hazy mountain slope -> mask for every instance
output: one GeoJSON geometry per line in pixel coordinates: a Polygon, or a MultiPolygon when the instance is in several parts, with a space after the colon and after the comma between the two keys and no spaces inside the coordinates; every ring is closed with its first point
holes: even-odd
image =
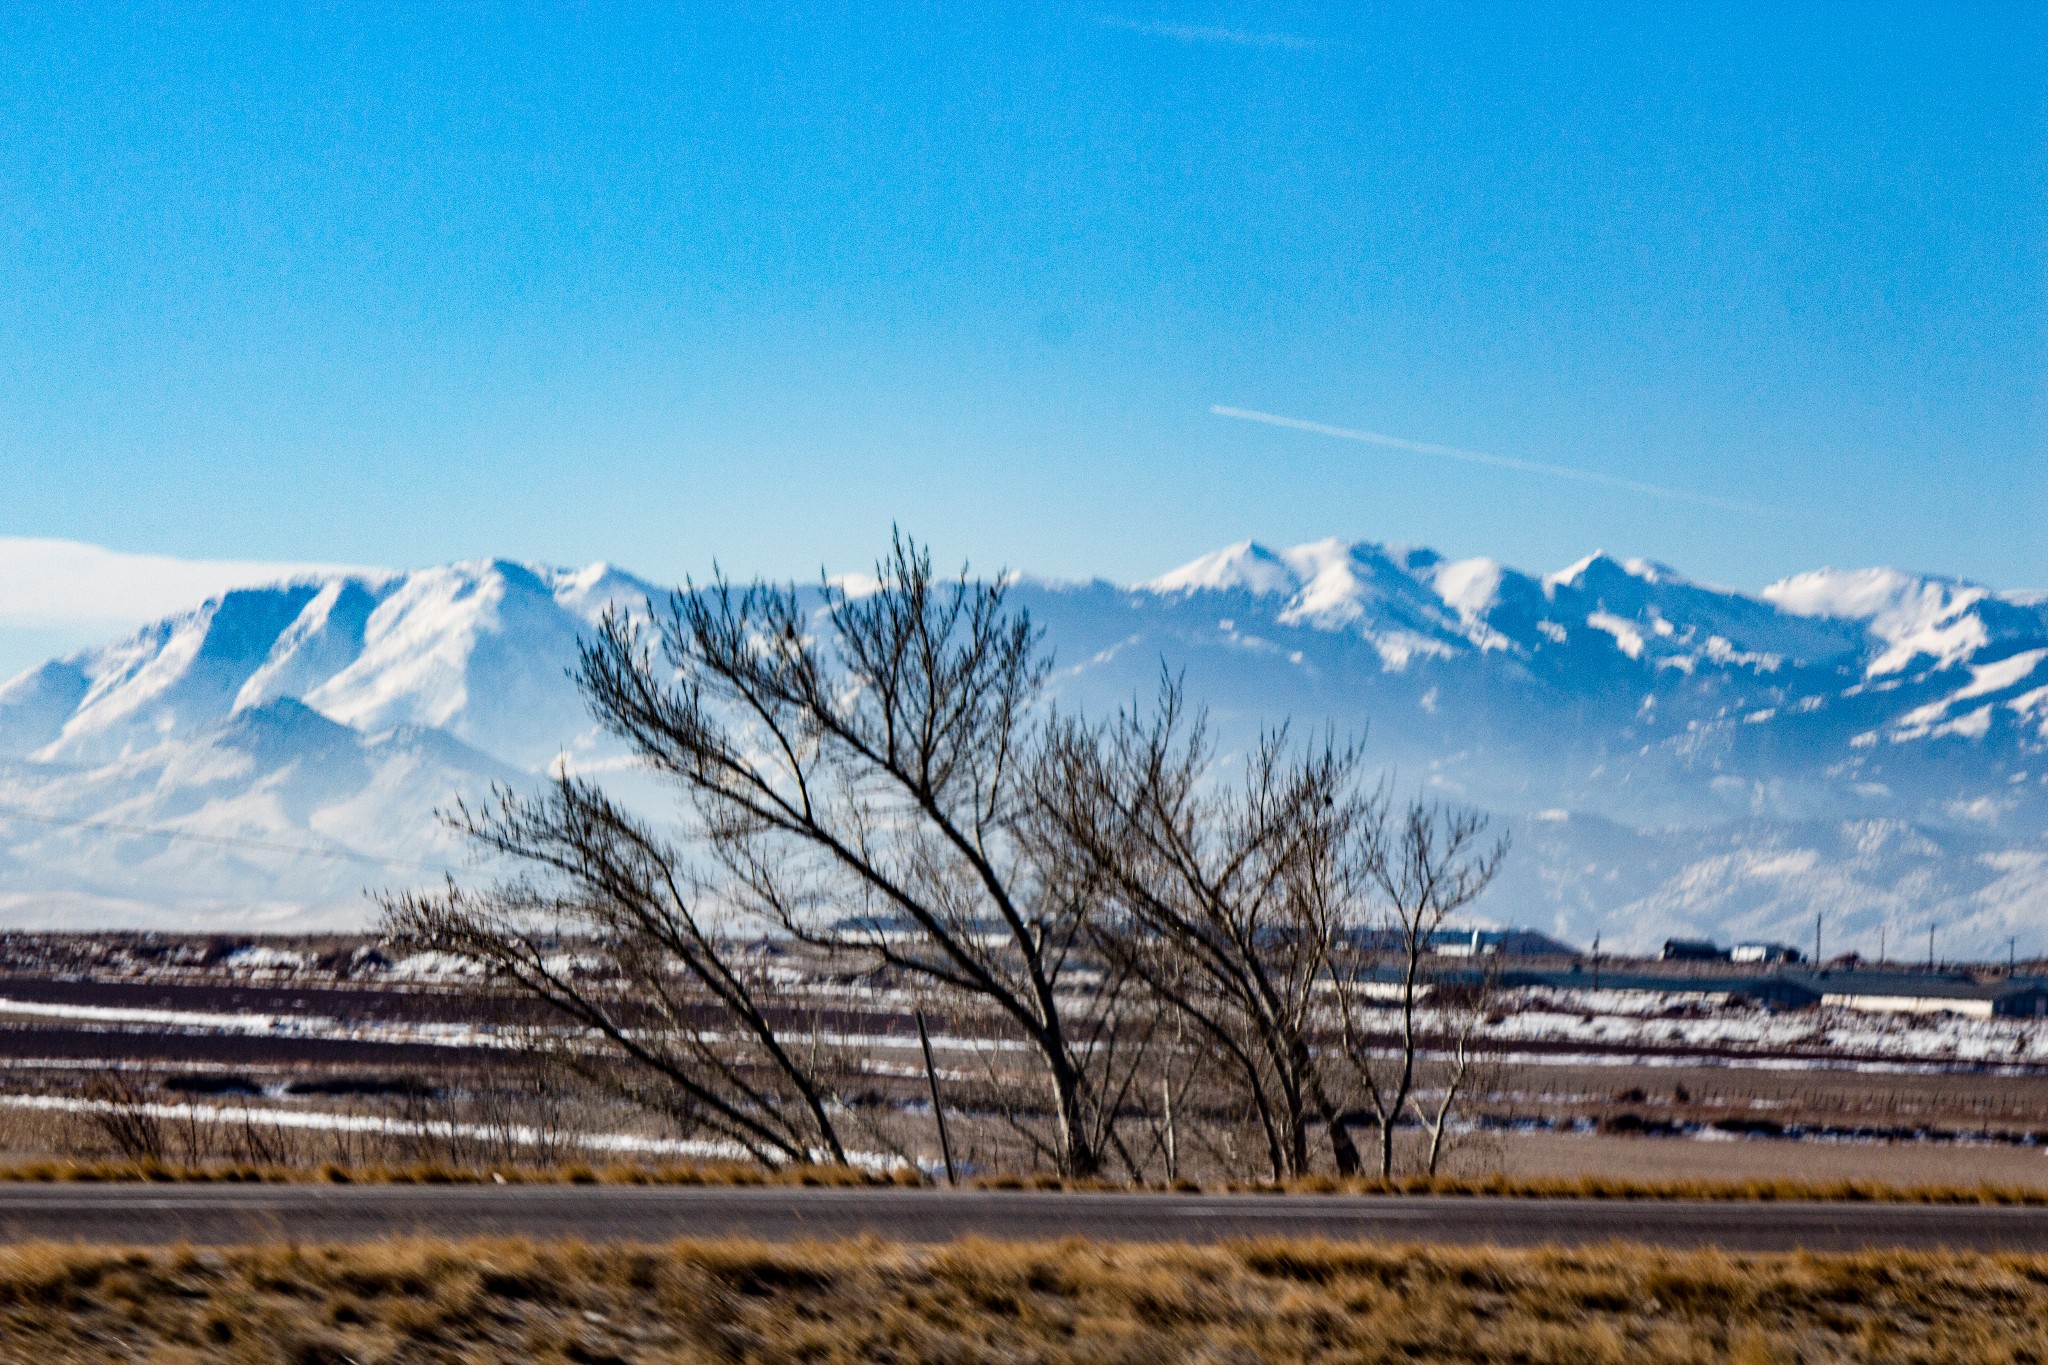
{"type": "Polygon", "coordinates": [[[79,765],[0,763],[0,807],[90,823],[69,825],[0,816],[0,919],[17,927],[61,927],[110,922],[151,926],[214,924],[226,927],[360,920],[367,914],[364,887],[416,881],[464,857],[433,820],[434,807],[456,796],[481,797],[493,782],[517,782],[525,776],[437,731],[402,726],[372,737],[328,719],[293,699],[277,699],[198,726],[193,732],[105,762],[79,765]],[[184,837],[166,840],[144,830],[174,829],[184,837]]]}
{"type": "Polygon", "coordinates": [[[565,752],[601,752],[568,676],[577,636],[613,601],[639,603],[650,588],[600,565],[573,574],[495,562],[233,591],[109,646],[56,661],[0,686],[0,808],[63,819],[176,831],[192,837],[170,840],[114,829],[51,825],[0,813],[0,912],[10,923],[356,921],[368,914],[363,888],[415,879],[458,856],[433,813],[456,796],[481,796],[492,782],[525,781],[565,752]],[[278,853],[264,845],[322,850],[325,855],[278,853]]]}
{"type": "Polygon", "coordinates": [[[1414,779],[1504,810],[1560,807],[1597,812],[1636,826],[1769,816],[1843,818],[1893,817],[2039,833],[2048,792],[2040,762],[2048,713],[2048,622],[2038,605],[1923,579],[1929,604],[1909,622],[1792,613],[1769,601],[1695,586],[1658,567],[1595,557],[1542,580],[1477,561],[1449,564],[1428,553],[1320,544],[1281,554],[1238,546],[1139,588],[1027,589],[1025,599],[1050,625],[1070,694],[1085,698],[1150,697],[1163,654],[1220,716],[1243,725],[1287,717],[1370,729],[1375,752],[1414,779]]]}
{"type": "MultiPolygon", "coordinates": [[[[2039,598],[1889,570],[1807,573],[1752,596],[1692,583],[1664,566],[1594,555],[1554,575],[1531,576],[1486,560],[1447,561],[1427,550],[1328,542],[1278,550],[1242,543],[1141,585],[1018,583],[1016,597],[1046,625],[1059,704],[1098,712],[1155,694],[1163,666],[1183,675],[1230,747],[1272,723],[1369,731],[1369,753],[1402,784],[1485,806],[1513,828],[1520,846],[1486,913],[1577,938],[1638,945],[1678,930],[1810,939],[1813,911],[1826,911],[1843,946],[1918,933],[1938,918],[1950,951],[2048,943],[2048,614],[2039,598]]],[[[609,761],[566,678],[577,638],[609,601],[638,602],[648,586],[602,565],[574,573],[492,562],[247,589],[0,685],[0,806],[327,846],[422,863],[451,856],[428,813],[453,794],[544,771],[565,750],[589,767],[609,761]]],[[[48,918],[276,915],[360,918],[360,886],[420,872],[36,826],[0,817],[0,913],[48,918]]]]}

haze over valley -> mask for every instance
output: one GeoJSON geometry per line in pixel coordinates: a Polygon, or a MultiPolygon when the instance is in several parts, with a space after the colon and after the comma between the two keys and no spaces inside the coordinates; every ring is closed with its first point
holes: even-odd
{"type": "MultiPolygon", "coordinates": [[[[1272,723],[1366,734],[1368,754],[1399,789],[1425,789],[1491,811],[1516,841],[1504,875],[1478,907],[1480,918],[1629,950],[1688,934],[1810,943],[1817,911],[1831,950],[1904,951],[1935,925],[1942,956],[2048,949],[2048,608],[2042,597],[1889,569],[1806,572],[1751,595],[1701,585],[1662,565],[1595,555],[1548,575],[1414,549],[1330,540],[1281,549],[1241,542],[1138,585],[1018,579],[1012,597],[1043,626],[1056,659],[1052,699],[1093,714],[1152,699],[1163,669],[1180,674],[1228,750],[1272,723]]],[[[492,560],[411,572],[317,571],[283,584],[235,589],[120,638],[51,661],[0,684],[0,915],[20,927],[304,928],[364,926],[375,916],[364,889],[432,881],[467,857],[432,815],[452,799],[539,780],[561,763],[605,778],[653,813],[666,798],[596,733],[569,678],[577,639],[609,605],[635,606],[665,590],[608,564],[567,571],[492,560]]]]}

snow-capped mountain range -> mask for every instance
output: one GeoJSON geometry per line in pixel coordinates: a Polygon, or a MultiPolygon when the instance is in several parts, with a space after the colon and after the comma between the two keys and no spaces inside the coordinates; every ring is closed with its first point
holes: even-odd
{"type": "MultiPolygon", "coordinates": [[[[1098,711],[1153,694],[1163,666],[1182,675],[1228,745],[1276,722],[1368,732],[1368,750],[1397,783],[1487,808],[1516,839],[1507,873],[1482,908],[1486,917],[1625,948],[1682,932],[1809,942],[1819,912],[1829,949],[1917,943],[1938,923],[1942,953],[2048,950],[2048,599],[1887,569],[1801,574],[1753,596],[1696,584],[1657,564],[1597,555],[1543,577],[1421,550],[1329,541],[1279,550],[1241,543],[1138,586],[1018,581],[1015,598],[1048,628],[1061,704],[1098,711]]],[[[576,638],[610,602],[637,603],[657,588],[605,565],[567,572],[493,560],[408,573],[344,573],[234,591],[103,647],[79,652],[0,684],[0,924],[261,926],[362,923],[372,911],[361,890],[425,879],[462,860],[430,813],[455,796],[545,773],[555,762],[614,767],[567,678],[576,638]]]]}

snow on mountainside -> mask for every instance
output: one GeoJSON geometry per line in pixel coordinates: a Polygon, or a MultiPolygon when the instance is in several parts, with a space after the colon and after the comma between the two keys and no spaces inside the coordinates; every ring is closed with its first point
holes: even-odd
{"type": "MultiPolygon", "coordinates": [[[[1047,627],[1061,703],[1097,712],[1153,694],[1163,663],[1184,675],[1229,745],[1281,720],[1369,733],[1369,752],[1402,783],[1487,807],[1515,832],[1517,851],[1484,912],[1575,938],[1640,945],[1677,931],[1805,937],[1819,909],[1844,947],[1944,922],[1953,950],[2048,943],[2048,615],[2043,599],[1889,570],[1805,573],[1752,596],[1690,582],[1663,565],[1596,554],[1558,573],[1534,577],[1485,559],[1447,560],[1428,550],[1327,541],[1280,550],[1240,543],[1142,585],[1017,583],[1015,597],[1047,627]]],[[[576,639],[609,601],[639,602],[649,586],[602,565],[573,573],[493,561],[401,574],[353,574],[232,592],[105,648],[78,653],[0,685],[0,807],[437,864],[456,858],[429,813],[452,796],[543,771],[565,750],[594,765],[605,756],[566,676],[576,639]]],[[[251,848],[46,825],[0,815],[0,915],[16,921],[361,920],[360,888],[429,874],[251,848]]]]}
{"type": "Polygon", "coordinates": [[[611,602],[640,603],[650,586],[601,565],[571,573],[489,561],[401,574],[355,574],[232,591],[111,645],[51,662],[0,687],[0,920],[16,923],[178,922],[241,923],[360,920],[368,913],[361,891],[460,860],[432,813],[457,795],[479,796],[495,781],[520,781],[566,752],[596,753],[597,736],[566,673],[578,638],[611,602]],[[7,818],[9,810],[123,829],[7,818]],[[129,832],[134,827],[178,829],[180,841],[129,832]]]}
{"type": "MultiPolygon", "coordinates": [[[[1186,605],[1242,597],[1268,627],[1290,628],[1312,651],[1289,650],[1296,668],[1314,672],[1313,653],[1345,655],[1352,638],[1368,646],[1383,673],[1399,676],[1374,688],[1388,693],[1486,685],[1519,691],[1522,705],[1576,707],[1595,698],[1636,699],[1633,713],[1606,716],[1603,738],[1639,741],[1635,758],[1682,757],[1692,776],[1726,777],[1744,767],[1741,756],[1792,742],[1828,764],[1805,775],[1771,764],[1773,781],[1843,792],[1846,777],[1896,771],[1923,785],[1956,759],[1962,788],[1977,785],[1990,756],[2010,781],[2048,735],[2048,613],[2040,598],[1889,571],[1807,573],[1750,596],[1691,583],[1664,566],[1595,554],[1559,573],[1534,579],[1487,560],[1445,561],[1432,552],[1330,542],[1276,552],[1249,544],[1230,547],[1140,587],[1139,593],[1186,605]],[[1923,744],[1904,752],[1891,746],[1952,737],[1978,740],[1995,735],[2005,743],[1961,749],[1923,744]],[[1729,754],[1728,762],[1701,761],[1703,750],[1729,754]]],[[[1218,618],[1218,640],[1238,631],[1234,618],[1218,618]]]]}
{"type": "Polygon", "coordinates": [[[116,758],[190,728],[283,697],[295,698],[335,722],[371,733],[402,724],[434,727],[524,767],[545,762],[589,723],[562,671],[573,659],[576,636],[612,601],[638,603],[649,586],[600,564],[572,574],[496,561],[382,576],[352,576],[233,591],[104,649],[83,651],[0,686],[0,756],[72,763],[116,758]]]}

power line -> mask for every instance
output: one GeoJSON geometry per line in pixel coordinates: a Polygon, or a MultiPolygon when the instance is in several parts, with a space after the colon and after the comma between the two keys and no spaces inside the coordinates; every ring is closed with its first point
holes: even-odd
{"type": "Polygon", "coordinates": [[[114,821],[57,816],[0,805],[0,819],[18,819],[57,827],[87,829],[283,854],[328,858],[382,867],[406,867],[445,873],[457,871],[448,865],[367,854],[344,848],[323,848],[228,835],[215,835],[114,821]]]}

